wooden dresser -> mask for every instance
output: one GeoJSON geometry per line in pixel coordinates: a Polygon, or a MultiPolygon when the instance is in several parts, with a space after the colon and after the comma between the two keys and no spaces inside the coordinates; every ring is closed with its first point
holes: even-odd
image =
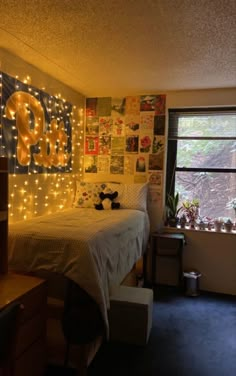
{"type": "Polygon", "coordinates": [[[4,275],[0,275],[0,309],[2,309],[11,303],[16,301],[21,303],[23,308],[21,313],[20,322],[17,338],[15,366],[14,376],[41,376],[45,373],[46,359],[46,334],[47,300],[47,281],[34,277],[9,273],[4,275]]]}

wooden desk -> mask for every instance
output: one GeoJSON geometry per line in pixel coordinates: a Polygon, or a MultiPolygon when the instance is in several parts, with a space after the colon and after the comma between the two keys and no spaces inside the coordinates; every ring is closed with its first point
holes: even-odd
{"type": "Polygon", "coordinates": [[[175,259],[178,261],[178,278],[179,284],[181,287],[183,275],[182,262],[182,255],[183,247],[185,240],[184,234],[180,233],[157,233],[155,232],[151,234],[151,242],[152,264],[152,284],[154,285],[156,281],[156,257],[175,259]]]}
{"type": "Polygon", "coordinates": [[[20,319],[20,324],[17,336],[15,361],[14,368],[14,376],[41,376],[45,373],[46,359],[46,332],[47,284],[45,280],[29,276],[28,276],[9,273],[4,275],[0,275],[0,310],[3,309],[13,302],[19,302],[22,304],[23,308],[20,319]]]}

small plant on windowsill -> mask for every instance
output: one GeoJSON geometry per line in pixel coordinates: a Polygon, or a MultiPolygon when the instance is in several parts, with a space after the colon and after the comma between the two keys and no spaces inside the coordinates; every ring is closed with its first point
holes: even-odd
{"type": "Polygon", "coordinates": [[[182,205],[180,209],[182,213],[186,216],[188,223],[189,223],[191,228],[194,228],[196,222],[199,216],[199,199],[193,199],[192,201],[190,200],[183,201],[182,205]]]}
{"type": "Polygon", "coordinates": [[[231,200],[226,204],[226,206],[228,209],[232,209],[234,210],[235,222],[236,224],[236,198],[235,198],[231,200]]]}
{"type": "Polygon", "coordinates": [[[215,231],[220,232],[222,230],[224,222],[224,219],[221,217],[217,217],[219,218],[215,218],[214,221],[214,225],[215,231]]]}
{"type": "Polygon", "coordinates": [[[231,218],[225,218],[224,221],[224,228],[226,232],[231,232],[233,227],[233,221],[232,223],[231,218]]]}
{"type": "Polygon", "coordinates": [[[177,207],[179,206],[179,194],[178,192],[174,195],[167,194],[166,207],[166,224],[170,226],[171,227],[176,227],[179,221],[178,214],[181,208],[177,207]]]}

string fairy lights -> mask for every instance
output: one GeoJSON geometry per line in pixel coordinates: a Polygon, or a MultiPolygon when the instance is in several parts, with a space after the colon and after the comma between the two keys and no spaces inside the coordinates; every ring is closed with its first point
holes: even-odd
{"type": "Polygon", "coordinates": [[[3,75],[0,71],[0,147],[6,147],[10,167],[9,176],[9,221],[14,222],[31,218],[35,216],[47,214],[64,209],[71,206],[74,192],[74,178],[82,177],[83,169],[83,119],[84,109],[74,105],[70,107],[60,93],[53,96],[45,95],[43,104],[41,89],[36,89],[31,86],[31,79],[28,75],[20,82],[18,76],[15,77],[14,92],[4,98],[3,91],[7,92],[7,88],[3,87],[7,80],[3,81],[3,75]],[[15,146],[13,150],[4,144],[3,134],[7,126],[8,142],[15,146]],[[21,82],[27,87],[27,91],[21,89],[21,82]],[[66,131],[71,127],[71,135],[66,131]]]}

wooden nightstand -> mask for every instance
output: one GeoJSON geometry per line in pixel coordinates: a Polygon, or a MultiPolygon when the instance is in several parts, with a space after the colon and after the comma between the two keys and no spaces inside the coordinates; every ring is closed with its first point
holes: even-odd
{"type": "Polygon", "coordinates": [[[176,259],[178,263],[178,275],[179,287],[182,283],[183,274],[182,263],[182,255],[183,247],[185,240],[184,234],[180,233],[157,233],[155,232],[151,234],[151,242],[152,264],[152,284],[154,285],[156,281],[156,258],[158,257],[172,259],[176,259]]]}
{"type": "Polygon", "coordinates": [[[41,376],[45,373],[46,359],[46,330],[47,296],[47,281],[34,277],[9,273],[4,275],[0,275],[0,310],[6,307],[13,302],[20,302],[23,307],[20,317],[20,322],[17,337],[14,376],[41,376]]]}

